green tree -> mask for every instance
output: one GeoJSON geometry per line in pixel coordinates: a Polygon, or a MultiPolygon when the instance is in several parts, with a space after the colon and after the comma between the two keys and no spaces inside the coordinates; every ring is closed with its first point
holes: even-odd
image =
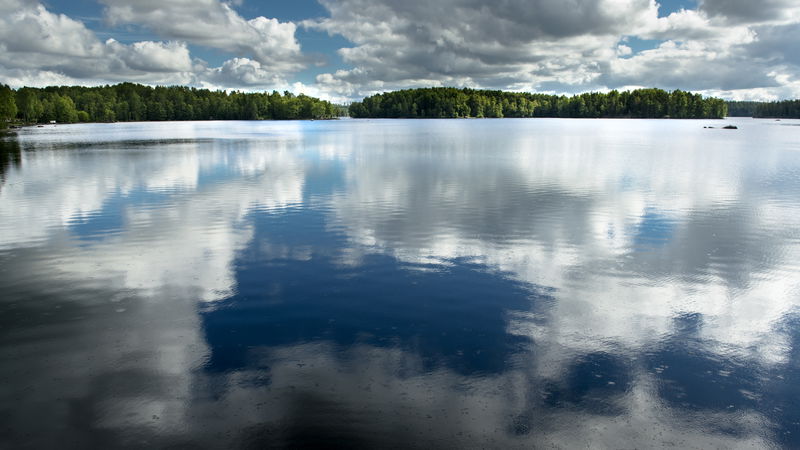
{"type": "Polygon", "coordinates": [[[359,102],[351,104],[349,112],[352,117],[412,117],[433,118],[446,117],[450,118],[467,117],[565,117],[586,118],[609,117],[646,117],[651,118],[674,117],[712,118],[723,117],[725,112],[724,102],[718,99],[705,99],[700,96],[679,91],[669,92],[658,89],[642,89],[633,91],[601,93],[586,93],[570,97],[539,94],[448,88],[425,88],[389,92],[368,97],[359,102]]]}
{"type": "Polygon", "coordinates": [[[337,117],[341,109],[326,101],[303,95],[296,96],[288,92],[258,93],[226,92],[175,86],[168,87],[160,86],[155,88],[131,83],[123,83],[118,85],[93,87],[65,86],[41,88],[23,88],[15,93],[9,89],[14,101],[21,105],[20,111],[8,111],[12,118],[18,114],[26,120],[33,121],[39,120],[44,121],[56,120],[60,122],[91,121],[103,122],[151,120],[270,119],[316,119],[337,117]]]}
{"type": "Polygon", "coordinates": [[[18,112],[26,123],[37,122],[43,113],[43,106],[35,90],[28,88],[20,88],[16,94],[16,102],[19,110],[18,112]]]}
{"type": "Polygon", "coordinates": [[[74,101],[69,97],[55,94],[52,100],[55,120],[60,123],[73,123],[78,121],[78,113],[75,107],[74,101]]]}
{"type": "Polygon", "coordinates": [[[17,109],[14,91],[7,85],[0,85],[0,122],[4,128],[7,126],[7,122],[13,120],[17,114],[17,109]]]}

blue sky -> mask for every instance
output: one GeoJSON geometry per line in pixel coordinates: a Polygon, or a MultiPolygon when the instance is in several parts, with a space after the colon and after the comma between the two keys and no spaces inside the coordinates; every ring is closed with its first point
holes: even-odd
{"type": "MultiPolygon", "coordinates": [[[[130,43],[145,40],[158,40],[159,36],[145,27],[133,25],[119,26],[110,25],[103,17],[102,5],[95,0],[48,0],[43,2],[51,12],[66,15],[81,21],[98,35],[106,38],[111,37],[121,42],[130,43]]],[[[328,16],[327,10],[316,0],[304,0],[282,1],[271,0],[244,2],[234,8],[247,20],[260,16],[274,18],[282,22],[297,22],[311,18],[328,16]]],[[[331,36],[323,32],[302,28],[296,31],[296,36],[304,51],[316,55],[322,56],[326,63],[325,68],[312,66],[296,74],[295,78],[304,83],[313,83],[315,76],[327,70],[336,70],[348,67],[336,53],[338,49],[351,44],[341,36],[331,36]]],[[[188,45],[192,55],[203,59],[213,65],[221,65],[231,57],[230,53],[209,47],[188,45]]]]}
{"type": "Polygon", "coordinates": [[[220,89],[263,90],[292,90],[344,102],[382,91],[421,86],[451,86],[562,93],[643,87],[687,90],[734,99],[776,99],[800,97],[800,59],[793,43],[800,37],[800,3],[795,0],[658,0],[512,0],[482,3],[472,0],[403,0],[299,0],[293,1],[213,0],[0,0],[0,81],[12,85],[81,84],[85,85],[131,81],[149,84],[181,84],[220,89]]]}

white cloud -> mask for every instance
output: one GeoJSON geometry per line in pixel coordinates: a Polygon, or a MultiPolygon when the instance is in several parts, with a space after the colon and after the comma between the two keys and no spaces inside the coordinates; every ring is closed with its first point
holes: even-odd
{"type": "Polygon", "coordinates": [[[187,72],[193,69],[188,49],[185,45],[172,42],[167,43],[146,41],[134,43],[130,45],[123,45],[110,38],[106,43],[107,47],[121,59],[129,69],[151,72],[187,72]]]}
{"type": "Polygon", "coordinates": [[[161,36],[228,51],[237,55],[253,59],[264,65],[263,70],[269,69],[272,73],[289,72],[302,69],[307,62],[295,37],[296,25],[290,22],[280,22],[275,19],[262,16],[247,20],[242,17],[227,4],[216,0],[143,0],[135,2],[124,0],[100,0],[106,7],[105,13],[109,21],[114,24],[130,24],[143,25],[161,36]]]}
{"type": "Polygon", "coordinates": [[[718,49],[700,41],[690,41],[685,43],[666,41],[655,49],[643,51],[629,58],[618,58],[610,61],[604,73],[603,79],[606,83],[614,86],[638,84],[661,87],[667,89],[679,89],[686,85],[688,80],[692,80],[691,85],[693,90],[704,90],[717,89],[728,90],[749,89],[754,86],[765,87],[777,87],[778,83],[770,73],[765,72],[757,60],[752,60],[740,55],[733,54],[724,48],[718,49]]]}
{"type": "Polygon", "coordinates": [[[797,78],[800,68],[791,61],[795,52],[785,46],[770,46],[769,60],[749,50],[759,45],[759,35],[768,35],[776,27],[800,23],[797,6],[781,0],[771,0],[757,20],[740,20],[754,3],[739,2],[727,12],[722,2],[705,1],[698,10],[682,10],[660,18],[655,1],[619,1],[555,3],[547,0],[533,2],[509,1],[487,4],[466,0],[449,0],[433,9],[421,0],[400,3],[389,1],[344,0],[323,2],[332,17],[303,22],[305,26],[342,35],[354,43],[353,47],[340,49],[340,56],[354,68],[320,75],[316,79],[320,86],[343,95],[358,97],[382,91],[417,86],[448,85],[525,90],[572,92],[637,85],[711,92],[730,92],[732,96],[775,96],[788,91],[773,73],[778,66],[786,76],[797,78]],[[618,46],[628,36],[666,41],[655,49],[641,53],[629,52],[618,46]]]}
{"type": "Polygon", "coordinates": [[[14,85],[48,83],[56,80],[75,81],[79,85],[81,80],[129,80],[185,82],[192,65],[186,45],[178,42],[138,42],[128,45],[120,43],[113,39],[102,42],[81,23],[66,16],[51,13],[40,4],[5,0],[0,7],[0,66],[5,77],[14,85]]]}
{"type": "Polygon", "coordinates": [[[355,43],[356,47],[340,49],[342,59],[356,67],[352,70],[320,75],[317,80],[321,85],[345,93],[362,94],[401,87],[432,85],[468,85],[503,88],[519,83],[524,86],[535,87],[544,83],[560,81],[588,85],[598,76],[596,57],[605,50],[615,46],[620,33],[629,28],[642,26],[655,7],[650,1],[577,2],[576,8],[565,8],[563,4],[545,0],[537,2],[507,2],[485,6],[472,2],[452,0],[432,11],[426,2],[368,2],[353,0],[342,2],[323,2],[331,13],[331,18],[305,22],[306,26],[342,35],[355,43]]]}
{"type": "MultiPolygon", "coordinates": [[[[63,15],[54,14],[38,3],[22,2],[18,0],[3,0],[0,9],[0,78],[14,87],[56,85],[95,85],[109,82],[134,81],[149,84],[188,84],[218,88],[276,89],[293,86],[286,79],[286,74],[303,67],[304,58],[294,37],[295,25],[261,17],[246,22],[226,5],[212,2],[207,23],[199,23],[173,20],[180,11],[155,8],[139,19],[152,22],[159,18],[172,17],[170,23],[192,23],[184,30],[180,28],[164,33],[174,40],[166,42],[144,41],[124,44],[112,38],[103,42],[82,23],[63,15]],[[237,53],[252,53],[256,59],[234,57],[218,67],[211,67],[204,61],[191,58],[186,37],[237,53]],[[208,27],[222,27],[213,32],[208,27]]],[[[145,9],[146,4],[138,3],[134,6],[123,7],[109,6],[109,13],[119,13],[119,19],[131,20],[145,9]]],[[[190,8],[191,4],[183,2],[181,7],[190,8]]]]}
{"type": "Polygon", "coordinates": [[[95,35],[82,24],[64,15],[58,15],[50,13],[41,4],[14,0],[5,0],[0,5],[1,16],[0,17],[0,41],[7,52],[23,54],[24,53],[47,54],[60,57],[83,58],[95,58],[102,55],[103,51],[102,44],[96,39],[95,35]]]}
{"type": "Polygon", "coordinates": [[[109,25],[143,27],[167,42],[148,41],[125,44],[116,39],[100,39],[80,21],[50,12],[37,1],[0,0],[0,78],[13,86],[56,84],[97,84],[130,80],[148,84],[182,84],[225,89],[304,91],[338,101],[355,100],[374,93],[411,87],[454,86],[563,93],[642,86],[689,90],[731,98],[772,99],[798,96],[800,61],[793,45],[800,30],[800,6],[790,0],[770,0],[762,2],[703,0],[696,9],[684,9],[660,18],[655,0],[605,0],[599,1],[513,0],[485,3],[474,0],[445,0],[432,9],[428,1],[354,0],[321,0],[331,16],[301,22],[303,27],[345,37],[353,44],[337,51],[349,68],[318,74],[313,86],[291,78],[314,61],[302,52],[295,24],[261,16],[247,19],[233,9],[237,2],[173,0],[102,0],[109,25]],[[217,68],[189,54],[191,44],[216,49],[228,56],[217,68]],[[655,47],[642,52],[631,38],[657,41],[655,47]]]}
{"type": "Polygon", "coordinates": [[[263,65],[257,61],[246,58],[234,58],[223,63],[222,66],[215,68],[208,68],[202,76],[204,84],[212,86],[229,87],[252,87],[268,85],[277,86],[287,83],[281,76],[269,70],[263,65]]]}

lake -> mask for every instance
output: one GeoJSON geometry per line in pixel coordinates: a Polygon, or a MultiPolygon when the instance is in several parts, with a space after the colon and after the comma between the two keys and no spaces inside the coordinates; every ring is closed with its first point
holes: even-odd
{"type": "Polygon", "coordinates": [[[299,122],[196,122],[63,125],[27,128],[0,143],[0,448],[96,447],[199,448],[327,447],[372,448],[676,447],[681,448],[800,447],[800,121],[736,119],[722,121],[513,119],[453,120],[351,120],[299,122]],[[718,129],[731,122],[738,130],[718,129]]]}

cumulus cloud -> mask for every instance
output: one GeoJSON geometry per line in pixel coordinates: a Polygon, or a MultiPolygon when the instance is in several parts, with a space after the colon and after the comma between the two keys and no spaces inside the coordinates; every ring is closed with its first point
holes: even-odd
{"type": "Polygon", "coordinates": [[[597,76],[596,58],[616,43],[620,33],[629,28],[644,26],[648,15],[657,13],[651,1],[575,2],[572,8],[546,0],[531,2],[506,1],[489,6],[474,2],[451,0],[432,11],[426,2],[371,2],[354,0],[342,2],[322,2],[331,12],[331,18],[305,22],[306,26],[342,35],[355,43],[356,47],[340,49],[340,54],[345,61],[353,65],[356,69],[319,76],[318,83],[355,94],[406,86],[451,84],[506,88],[520,82],[520,88],[531,87],[546,81],[567,80],[574,83],[587,84],[597,76]],[[349,85],[361,86],[360,91],[349,85]]]}
{"type": "Polygon", "coordinates": [[[15,87],[63,84],[94,85],[106,82],[131,81],[153,84],[189,84],[214,88],[236,88],[265,89],[292,87],[285,75],[303,67],[304,58],[294,37],[295,25],[261,17],[246,22],[227,5],[215,2],[199,5],[205,7],[205,20],[188,20],[190,10],[203,11],[196,3],[172,3],[172,9],[139,3],[133,6],[118,5],[108,1],[108,13],[114,20],[123,22],[136,20],[164,34],[170,41],[143,41],[126,44],[112,38],[103,41],[82,23],[65,15],[52,13],[41,4],[16,0],[1,0],[0,5],[0,75],[2,81],[15,87]],[[191,56],[188,46],[192,42],[226,50],[236,54],[252,54],[254,59],[235,56],[218,67],[211,67],[206,62],[191,56]],[[166,23],[179,24],[168,29],[166,23]]]}
{"type": "Polygon", "coordinates": [[[276,74],[257,61],[246,58],[235,58],[225,62],[222,66],[215,68],[208,68],[205,73],[204,80],[213,85],[231,87],[239,87],[262,86],[266,84],[277,85],[285,84],[285,80],[280,75],[276,74]]]}
{"type": "Polygon", "coordinates": [[[768,73],[762,70],[759,61],[746,58],[745,55],[718,53],[703,43],[693,41],[685,43],[666,41],[657,48],[641,52],[630,58],[619,58],[611,60],[604,72],[603,79],[611,86],[630,85],[652,85],[668,89],[682,89],[686,84],[686,80],[692,80],[693,90],[705,90],[718,89],[729,90],[748,89],[754,86],[765,87],[778,87],[779,83],[768,73]]]}
{"type": "Polygon", "coordinates": [[[40,4],[33,4],[16,0],[5,0],[0,5],[0,9],[3,13],[0,31],[0,39],[7,52],[22,53],[26,52],[35,53],[42,53],[67,57],[80,58],[98,56],[102,51],[102,46],[93,33],[82,24],[64,15],[58,15],[50,13],[40,4]]]}
{"type": "Polygon", "coordinates": [[[793,0],[763,0],[756,2],[745,0],[700,0],[699,9],[711,17],[720,18],[730,23],[750,23],[773,22],[797,22],[800,18],[800,4],[793,0]]]}
{"type": "Polygon", "coordinates": [[[301,70],[305,64],[300,45],[295,37],[296,25],[290,22],[279,22],[278,20],[261,16],[248,20],[243,18],[227,4],[216,0],[187,1],[183,0],[148,0],[133,2],[125,0],[100,0],[106,6],[105,15],[112,24],[136,24],[148,27],[161,36],[171,39],[176,39],[223,50],[242,56],[247,56],[270,68],[273,72],[301,70]]]}
{"type": "Polygon", "coordinates": [[[52,13],[42,5],[14,0],[5,0],[0,6],[0,56],[0,65],[11,83],[16,80],[25,84],[33,80],[44,82],[82,80],[131,80],[185,82],[188,78],[183,72],[191,71],[192,65],[186,44],[177,42],[158,42],[146,41],[129,44],[123,44],[113,39],[103,42],[81,23],[66,16],[52,13]]]}
{"type": "Polygon", "coordinates": [[[157,72],[179,72],[190,71],[192,67],[188,49],[185,45],[173,42],[166,43],[146,41],[134,43],[130,45],[123,45],[110,38],[105,44],[109,49],[119,56],[126,66],[134,70],[157,72]]]}
{"type": "Polygon", "coordinates": [[[800,28],[800,5],[791,0],[743,1],[701,0],[697,7],[659,16],[659,3],[654,0],[553,0],[481,2],[477,0],[443,0],[433,9],[427,1],[355,0],[320,0],[330,15],[298,22],[307,30],[342,36],[353,44],[337,50],[346,67],[319,71],[313,84],[300,83],[292,76],[312,65],[312,58],[302,52],[296,24],[262,16],[246,19],[234,9],[240,2],[169,0],[101,0],[107,25],[148,30],[154,37],[148,41],[128,43],[120,39],[101,39],[80,21],[48,11],[39,1],[0,0],[0,78],[11,85],[78,84],[131,81],[153,84],[182,84],[225,89],[300,90],[338,101],[355,100],[377,92],[414,87],[451,86],[562,93],[645,86],[688,90],[735,99],[774,99],[800,96],[800,61],[792,43],[800,28]],[[222,51],[228,61],[212,65],[189,54],[193,45],[222,51]],[[635,38],[654,42],[647,49],[637,48],[635,38]]]}
{"type": "Polygon", "coordinates": [[[489,4],[468,0],[448,0],[433,11],[421,0],[405,2],[352,0],[334,1],[322,0],[323,5],[330,11],[330,17],[304,22],[304,26],[347,37],[355,46],[339,50],[342,58],[354,68],[318,75],[317,82],[328,89],[355,97],[403,87],[445,85],[562,92],[566,93],[631,86],[653,86],[703,91],[758,94],[788,92],[777,74],[795,77],[800,71],[796,64],[790,66],[793,52],[784,46],[769,46],[770,59],[755,57],[753,48],[760,46],[760,34],[770,35],[776,26],[790,26],[800,21],[796,6],[781,0],[770,1],[759,14],[751,15],[749,9],[762,7],[743,2],[704,1],[698,9],[677,11],[666,17],[659,17],[657,2],[646,0],[554,3],[548,0],[529,2],[511,0],[489,4]],[[619,45],[631,36],[660,41],[662,45],[645,52],[627,51],[619,45]]]}

